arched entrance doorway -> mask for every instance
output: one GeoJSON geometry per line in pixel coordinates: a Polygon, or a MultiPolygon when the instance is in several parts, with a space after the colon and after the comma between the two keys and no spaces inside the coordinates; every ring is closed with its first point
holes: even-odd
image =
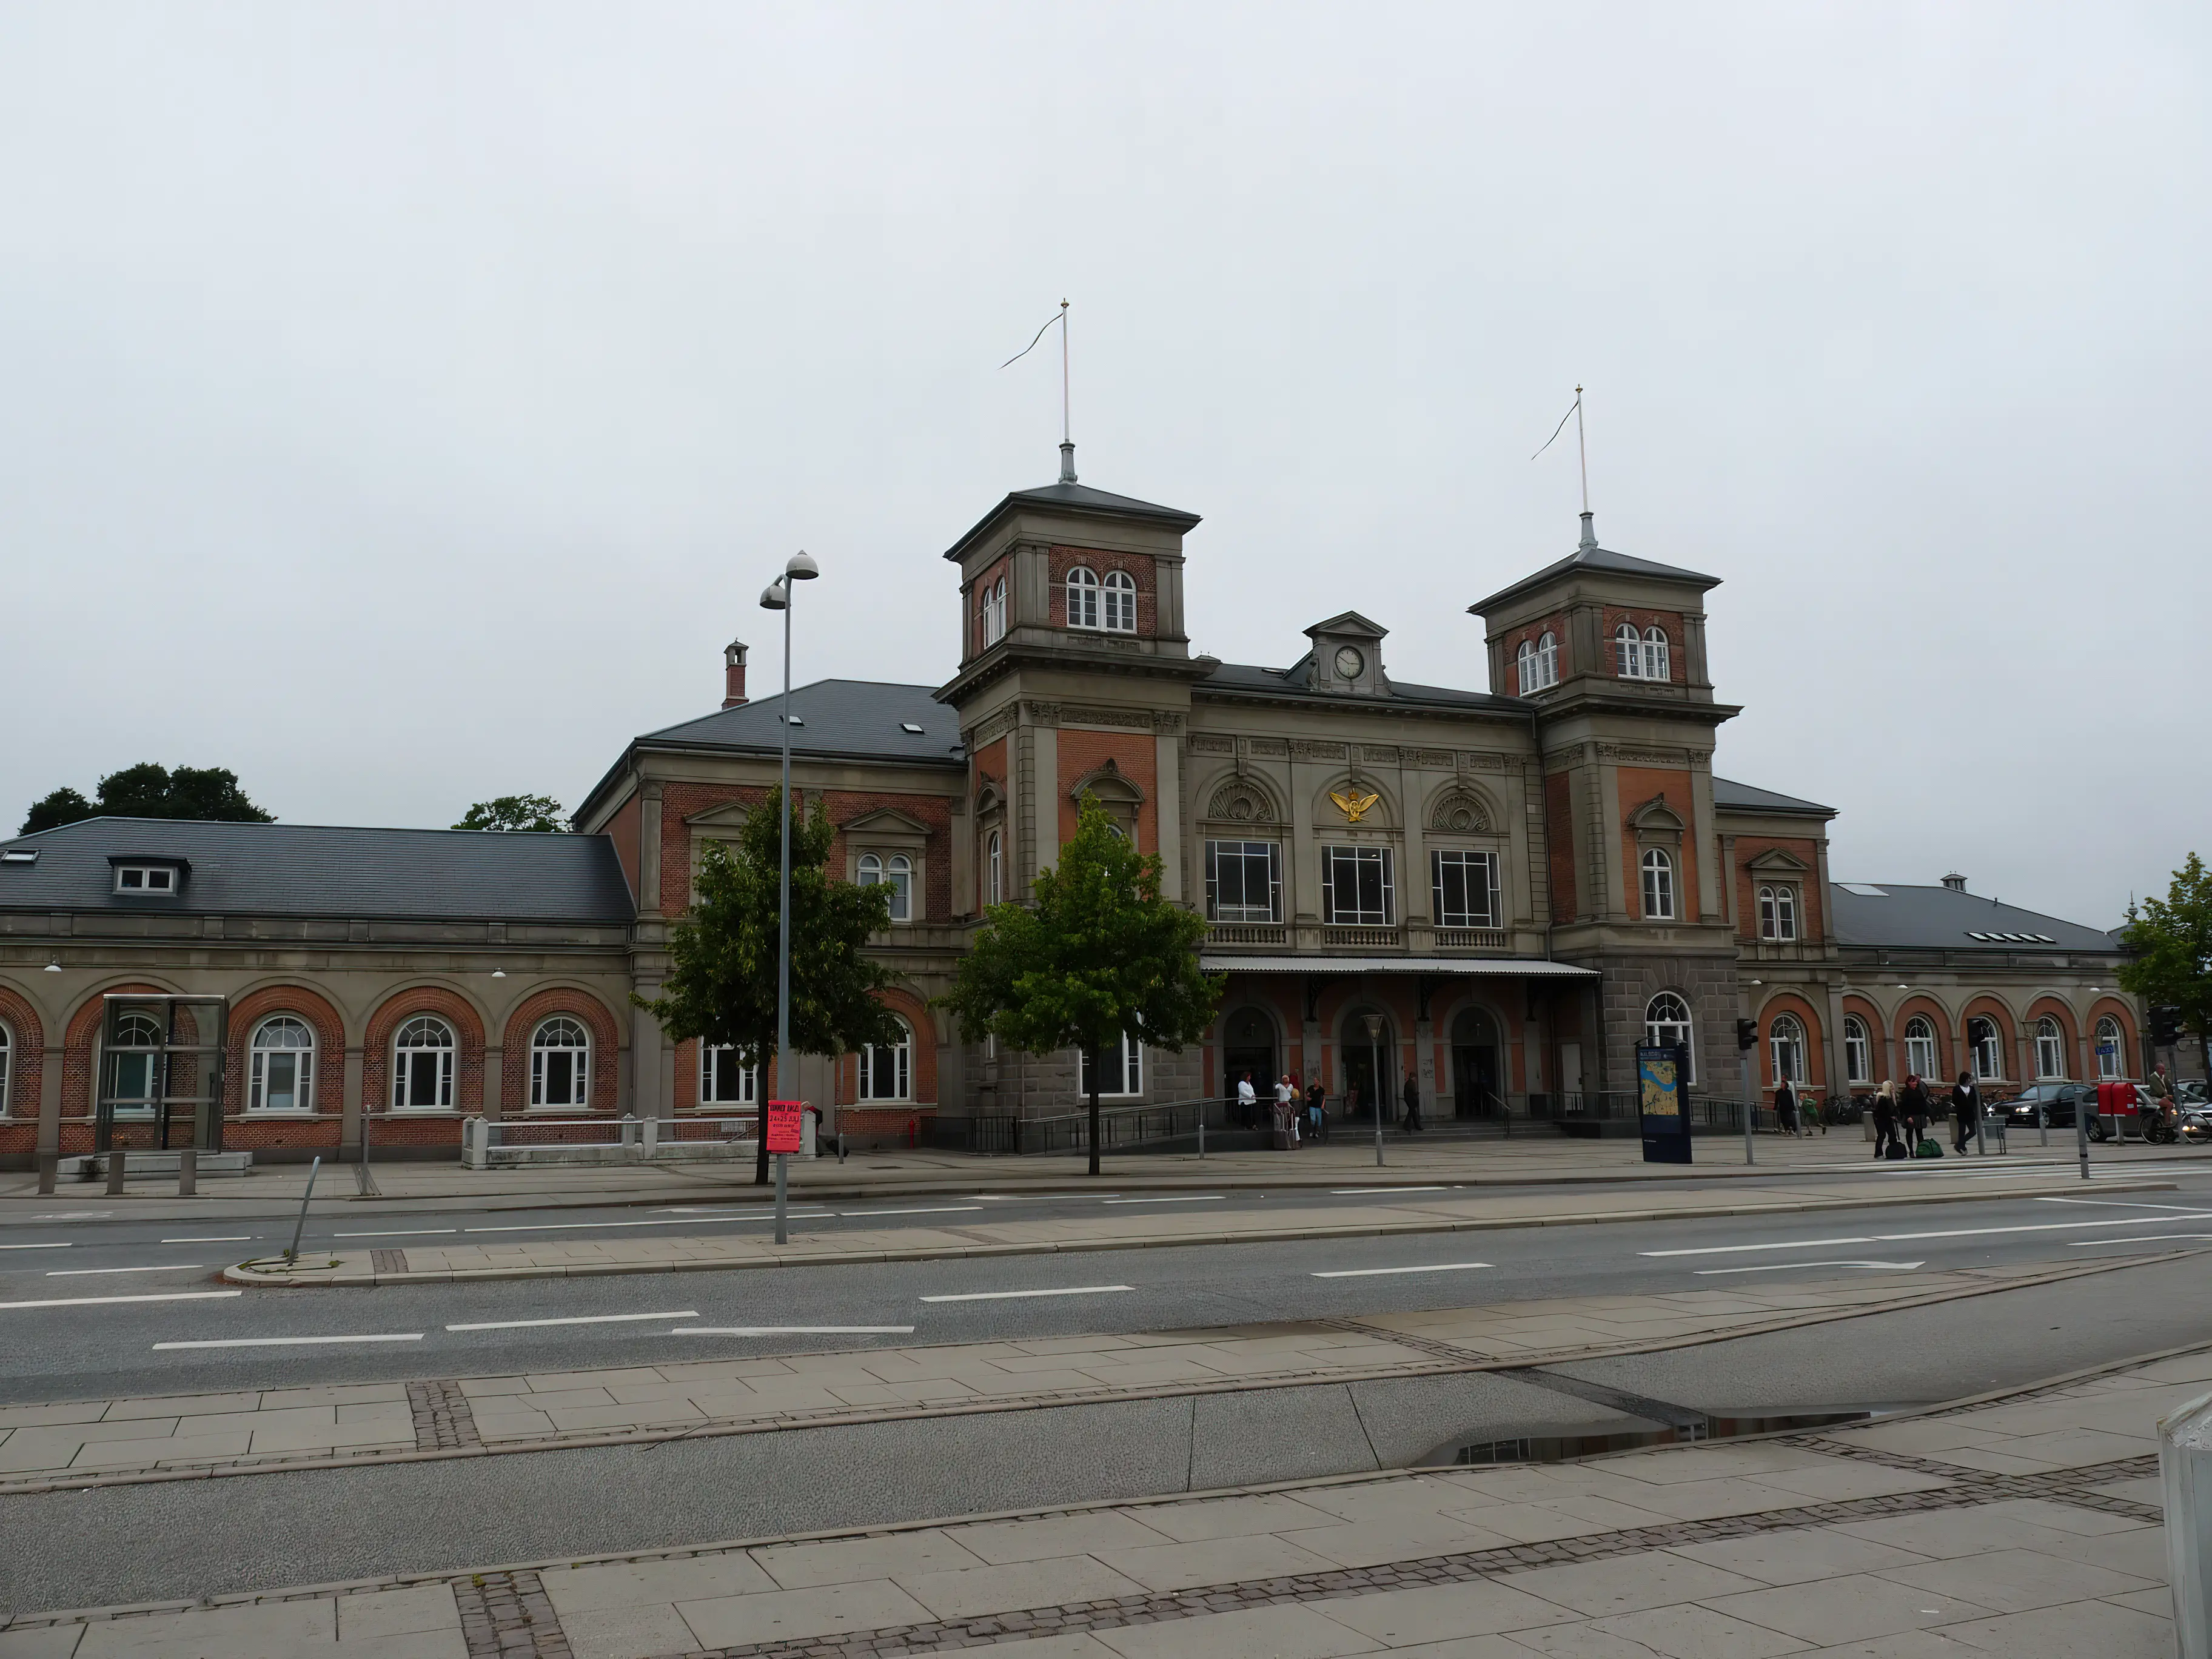
{"type": "Polygon", "coordinates": [[[1388,1015],[1370,1007],[1355,1007],[1346,1013],[1340,1028],[1340,1048],[1344,1082],[1342,1118],[1372,1121],[1379,1100],[1387,1122],[1395,1120],[1395,1035],[1388,1015]],[[1370,1015],[1379,1018],[1378,1030],[1371,1036],[1366,1021],[1370,1015]],[[1382,1071],[1379,1081],[1376,1073],[1378,1051],[1382,1071]]]}
{"type": "Polygon", "coordinates": [[[1485,1009],[1469,1007],[1455,1016],[1451,1027],[1450,1040],[1455,1116],[1461,1119],[1491,1119],[1499,1116],[1502,1107],[1500,1048],[1497,1022],[1485,1009]]]}
{"type": "Polygon", "coordinates": [[[1262,1102],[1273,1100],[1273,1085],[1280,1071],[1276,1063],[1276,1034],[1273,1022],[1261,1009],[1248,1007],[1232,1012],[1224,1028],[1224,1070],[1223,1097],[1233,1102],[1237,1098],[1238,1079],[1249,1073],[1256,1097],[1262,1102]]]}

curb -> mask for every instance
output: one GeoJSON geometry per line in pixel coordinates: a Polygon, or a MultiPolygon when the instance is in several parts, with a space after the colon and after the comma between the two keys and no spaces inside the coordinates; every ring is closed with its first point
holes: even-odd
{"type": "MultiPolygon", "coordinates": [[[[917,1247],[871,1250],[836,1250],[787,1246],[787,1255],[752,1258],[654,1262],[597,1262],[390,1273],[319,1270],[316,1278],[261,1273],[243,1263],[223,1269],[222,1282],[258,1288],[371,1288],[383,1285],[703,1272],[955,1260],[1370,1237],[1413,1236],[1577,1225],[1808,1213],[1835,1210],[1912,1206],[2071,1194],[2072,1185],[2046,1182],[1992,1191],[1825,1199],[1518,1217],[1474,1218],[1247,1230],[1231,1233],[1147,1236],[1108,1239],[917,1247]]],[[[2178,1191],[2176,1182],[2148,1180],[2100,1183],[2100,1192],[2178,1191]]]]}

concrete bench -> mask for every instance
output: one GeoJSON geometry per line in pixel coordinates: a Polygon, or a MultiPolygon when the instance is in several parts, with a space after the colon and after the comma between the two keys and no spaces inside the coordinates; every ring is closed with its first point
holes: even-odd
{"type": "MultiPolygon", "coordinates": [[[[125,1149],[125,1179],[177,1178],[179,1172],[180,1151],[125,1149]]],[[[249,1174],[253,1155],[250,1150],[198,1152],[196,1172],[199,1178],[245,1176],[249,1174]]],[[[90,1179],[107,1174],[110,1153],[96,1153],[68,1157],[58,1160],[58,1175],[63,1179],[90,1179]]]]}

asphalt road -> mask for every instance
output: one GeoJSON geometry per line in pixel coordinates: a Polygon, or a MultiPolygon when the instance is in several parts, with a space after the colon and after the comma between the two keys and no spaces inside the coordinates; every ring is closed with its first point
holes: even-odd
{"type": "MultiPolygon", "coordinates": [[[[1185,1247],[946,1261],[240,1293],[215,1283],[216,1267],[246,1250],[236,1236],[143,1234],[139,1224],[50,1223],[52,1238],[10,1229],[0,1254],[0,1323],[9,1357],[0,1399],[13,1403],[93,1396],[573,1369],[811,1349],[1186,1328],[1556,1297],[1720,1287],[1875,1271],[1926,1270],[2188,1249],[2212,1243],[2212,1170],[2190,1166],[2173,1191],[2045,1198],[1426,1236],[1185,1247]],[[684,1327],[746,1328],[752,1335],[680,1334],[684,1327]],[[835,1327],[884,1328],[842,1335],[835,1327]]],[[[886,1206],[849,1211],[841,1224],[882,1224],[884,1211],[936,1206],[886,1206]]],[[[1230,1194],[1219,1208],[1262,1201],[1230,1194]]]]}

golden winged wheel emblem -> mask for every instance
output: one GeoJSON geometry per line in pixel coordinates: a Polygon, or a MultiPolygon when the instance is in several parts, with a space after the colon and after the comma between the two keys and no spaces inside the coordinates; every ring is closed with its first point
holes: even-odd
{"type": "Polygon", "coordinates": [[[1348,823],[1356,824],[1379,802],[1379,793],[1370,793],[1363,795],[1331,791],[1328,798],[1344,814],[1348,823]]]}

